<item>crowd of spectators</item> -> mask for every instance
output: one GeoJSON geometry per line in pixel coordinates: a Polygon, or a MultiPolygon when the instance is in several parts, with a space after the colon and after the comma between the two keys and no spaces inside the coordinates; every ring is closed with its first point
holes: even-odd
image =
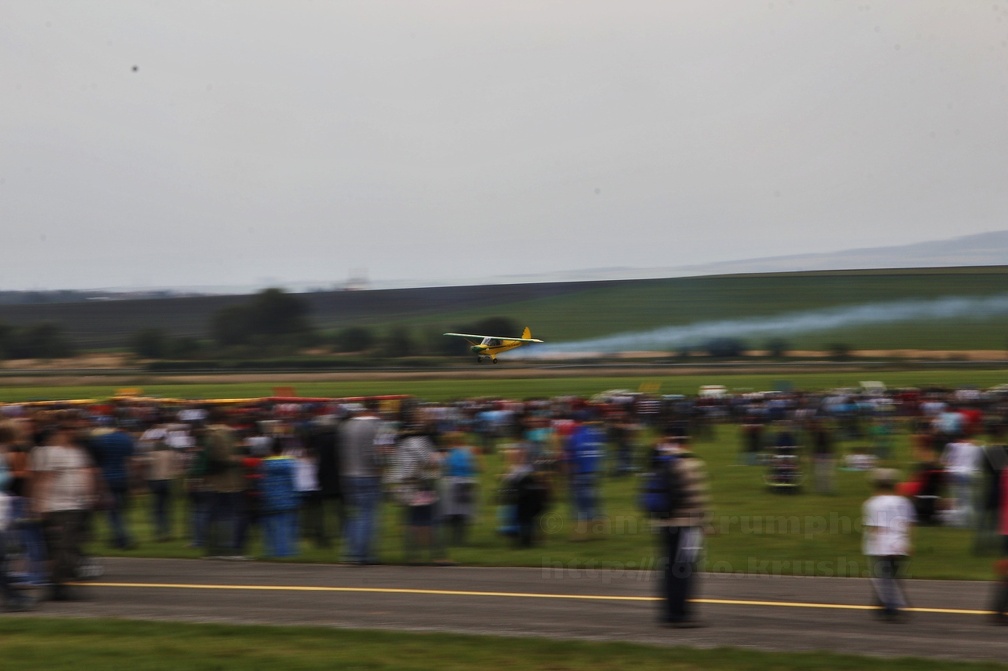
{"type": "MultiPolygon", "coordinates": [[[[956,525],[976,529],[976,552],[1005,551],[1006,457],[1004,441],[1008,396],[958,390],[900,390],[895,392],[854,389],[815,394],[800,392],[745,393],[690,397],[611,391],[592,398],[468,399],[450,403],[424,403],[405,396],[350,400],[273,398],[242,402],[173,402],[127,397],[99,403],[8,404],[0,408],[0,488],[4,493],[0,527],[33,562],[28,580],[45,584],[52,599],[72,599],[74,571],[87,562],[81,550],[89,541],[127,551],[142,543],[183,539],[207,557],[239,560],[256,556],[284,558],[298,555],[302,542],[337,548],[342,562],[364,565],[380,562],[378,537],[383,506],[392,506],[401,520],[404,560],[410,563],[450,564],[451,546],[465,544],[481,499],[496,501],[497,529],[522,548],[540,541],[539,516],[562,500],[568,502],[572,540],[590,539],[604,513],[599,492],[604,477],[626,477],[646,466],[648,441],[670,433],[704,439],[717,423],[738,426],[739,464],[766,465],[779,448],[787,448],[809,471],[814,492],[835,493],[835,470],[894,465],[897,426],[911,432],[915,465],[896,489],[912,500],[920,523],[956,525]],[[504,466],[494,492],[478,491],[486,458],[501,450],[504,466]],[[149,537],[140,538],[126,514],[137,500],[150,509],[149,537]]],[[[9,571],[0,570],[8,603],[18,608],[17,594],[8,584],[9,571]]]]}

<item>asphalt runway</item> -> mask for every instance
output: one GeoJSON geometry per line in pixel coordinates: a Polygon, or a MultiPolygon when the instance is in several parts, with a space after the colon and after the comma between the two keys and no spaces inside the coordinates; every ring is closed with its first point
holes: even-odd
{"type": "Polygon", "coordinates": [[[84,601],[42,603],[27,616],[105,617],[149,620],[318,626],[413,631],[431,631],[692,646],[702,648],[727,646],[770,651],[825,651],[877,656],[909,656],[939,659],[1004,661],[1008,657],[1007,628],[993,626],[988,609],[994,583],[914,580],[906,583],[913,609],[907,623],[881,622],[869,607],[872,586],[862,579],[703,574],[696,597],[698,614],[709,626],[699,629],[669,629],[656,626],[656,574],[650,571],[616,571],[548,565],[541,568],[508,568],[309,565],[245,561],[108,558],[104,577],[83,585],[84,601]]]}

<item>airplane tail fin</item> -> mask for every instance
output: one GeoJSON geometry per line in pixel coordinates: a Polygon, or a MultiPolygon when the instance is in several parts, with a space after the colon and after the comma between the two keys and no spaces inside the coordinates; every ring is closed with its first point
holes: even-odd
{"type": "Polygon", "coordinates": [[[530,339],[532,337],[531,334],[530,328],[526,326],[523,332],[522,338],[526,339],[530,339]]]}

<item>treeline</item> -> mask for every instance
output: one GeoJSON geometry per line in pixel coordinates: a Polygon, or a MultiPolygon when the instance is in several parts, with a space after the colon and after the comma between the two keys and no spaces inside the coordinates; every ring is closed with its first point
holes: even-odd
{"type": "MultiPolygon", "coordinates": [[[[261,291],[244,302],[221,308],[210,316],[203,337],[179,336],[162,327],[144,328],[128,338],[128,351],[141,358],[173,362],[254,361],[308,365],[312,361],[303,354],[353,356],[357,359],[393,359],[466,355],[470,344],[459,338],[443,338],[442,331],[448,331],[505,336],[520,334],[524,325],[508,317],[494,317],[466,323],[447,324],[443,329],[413,330],[403,325],[382,329],[356,325],[340,329],[321,329],[312,319],[310,303],[298,295],[274,288],[261,291]]],[[[79,350],[60,325],[53,322],[21,327],[0,324],[0,359],[70,357],[79,350]]],[[[792,347],[785,339],[774,338],[756,347],[738,338],[714,338],[668,354],[682,358],[701,357],[728,359],[750,356],[758,350],[764,357],[784,358],[792,347]]],[[[843,344],[826,345],[831,357],[841,360],[849,355],[851,348],[843,344]]]]}
{"type": "MultiPolygon", "coordinates": [[[[464,341],[442,337],[442,331],[418,333],[405,327],[394,327],[382,330],[358,325],[336,330],[321,330],[311,319],[309,303],[302,298],[279,289],[267,289],[256,294],[246,302],[220,309],[209,320],[206,339],[174,336],[162,328],[145,329],[134,334],[129,340],[129,350],[140,357],[156,359],[210,359],[224,357],[235,359],[264,359],[294,355],[307,350],[382,358],[394,358],[455,355],[467,352],[468,345],[464,341]]],[[[498,335],[519,335],[522,327],[510,319],[497,317],[451,326],[451,330],[498,335]]]]}
{"type": "Polygon", "coordinates": [[[49,323],[43,323],[21,327],[17,327],[0,323],[0,359],[33,359],[40,358],[45,359],[70,357],[77,353],[77,349],[60,325],[49,323]]]}

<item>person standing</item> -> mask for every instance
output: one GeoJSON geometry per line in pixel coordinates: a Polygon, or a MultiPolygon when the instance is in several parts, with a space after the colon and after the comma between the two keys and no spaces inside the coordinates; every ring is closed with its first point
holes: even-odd
{"type": "Polygon", "coordinates": [[[347,508],[347,517],[345,525],[344,561],[359,565],[378,564],[377,549],[378,518],[382,493],[381,484],[381,459],[376,442],[382,422],[377,413],[377,402],[370,398],[359,413],[343,422],[339,427],[339,468],[342,480],[342,488],[347,508]]]}
{"type": "Polygon", "coordinates": [[[954,508],[951,512],[953,525],[961,527],[971,528],[974,523],[975,514],[974,485],[978,475],[983,455],[983,448],[966,432],[958,439],[946,445],[941,458],[949,479],[954,508]]]}
{"type": "Polygon", "coordinates": [[[396,451],[388,480],[403,511],[404,558],[408,564],[418,564],[426,552],[431,563],[445,563],[444,549],[438,532],[439,482],[441,467],[441,457],[435,445],[432,427],[426,423],[412,423],[405,428],[396,444],[396,451]]]}
{"type": "Polygon", "coordinates": [[[136,453],[136,446],[133,437],[119,426],[110,429],[105,428],[95,431],[91,437],[91,448],[99,467],[108,494],[107,515],[111,535],[110,543],[113,547],[123,550],[135,549],[136,545],[130,532],[126,521],[128,509],[133,457],[136,453]]]}
{"type": "Polygon", "coordinates": [[[343,499],[338,458],[338,438],[336,416],[329,415],[317,419],[307,431],[304,442],[316,465],[316,476],[319,486],[319,502],[316,543],[321,548],[331,547],[333,538],[339,539],[342,535],[344,522],[343,499]]]}
{"type": "MultiPolygon", "coordinates": [[[[13,520],[12,497],[3,490],[3,485],[6,485],[7,475],[4,464],[0,463],[0,595],[4,611],[21,611],[28,610],[32,603],[31,599],[15,588],[8,566],[8,534],[12,533],[13,520]]],[[[4,456],[0,451],[0,457],[4,456]]]]}
{"type": "Polygon", "coordinates": [[[816,493],[820,494],[831,495],[835,493],[835,459],[832,430],[823,417],[814,417],[810,423],[809,433],[812,444],[814,483],[816,493]]]}
{"type": "Polygon", "coordinates": [[[38,446],[31,452],[29,458],[32,475],[30,497],[33,512],[41,517],[50,563],[51,596],[53,600],[71,600],[77,597],[68,584],[76,579],[76,570],[81,558],[81,541],[85,514],[94,501],[98,475],[87,453],[78,440],[63,425],[55,425],[41,430],[37,438],[38,446]]]}
{"type": "Polygon", "coordinates": [[[178,453],[163,438],[155,441],[148,455],[148,463],[147,474],[151,505],[152,523],[157,540],[163,542],[171,539],[172,529],[172,508],[174,484],[180,472],[180,462],[178,453]]]}
{"type": "Polygon", "coordinates": [[[674,510],[653,517],[652,524],[659,536],[659,566],[662,574],[660,622],[662,626],[677,628],[692,628],[704,626],[703,622],[697,619],[693,611],[690,598],[696,589],[696,567],[700,554],[704,534],[711,521],[707,476],[704,462],[689,449],[687,436],[679,435],[678,426],[667,431],[656,447],[653,461],[663,461],[668,469],[668,479],[671,497],[675,502],[674,510]]]}
{"type": "Polygon", "coordinates": [[[296,467],[295,458],[283,454],[283,446],[280,440],[273,440],[270,456],[262,460],[260,467],[261,473],[261,506],[264,546],[266,556],[281,558],[297,555],[298,528],[297,517],[299,509],[299,494],[296,488],[296,467]]]}
{"type": "Polygon", "coordinates": [[[616,464],[613,472],[613,476],[626,476],[633,472],[634,462],[633,446],[635,438],[636,426],[625,409],[620,408],[612,416],[608,425],[608,429],[610,440],[615,446],[616,464]]]}
{"type": "Polygon", "coordinates": [[[999,625],[1008,625],[1008,468],[1003,468],[1000,474],[999,481],[1000,493],[998,530],[1000,534],[1002,544],[1001,553],[1001,558],[995,562],[995,595],[993,609],[993,623],[999,625]]]}
{"type": "Polygon", "coordinates": [[[565,461],[571,490],[574,518],[573,540],[585,540],[597,530],[595,526],[602,516],[599,491],[601,475],[603,471],[607,444],[607,437],[601,422],[591,416],[576,428],[568,440],[565,461]]]}
{"type": "Polygon", "coordinates": [[[890,621],[898,621],[904,617],[907,600],[901,584],[901,576],[907,560],[911,553],[911,532],[915,516],[914,508],[908,499],[895,493],[899,473],[893,469],[876,469],[872,476],[874,493],[863,505],[863,552],[868,560],[871,579],[883,618],[890,621]]]}
{"type": "Polygon", "coordinates": [[[467,443],[460,432],[450,432],[443,436],[448,448],[448,452],[443,462],[443,486],[441,514],[446,524],[451,545],[464,545],[467,529],[475,516],[477,507],[479,466],[472,447],[467,443]]]}
{"type": "Polygon", "coordinates": [[[14,588],[9,570],[7,554],[8,542],[8,534],[12,533],[14,519],[13,498],[8,492],[8,487],[12,479],[7,462],[7,448],[15,436],[13,428],[5,423],[0,423],[0,596],[3,600],[3,608],[7,611],[16,611],[27,610],[32,601],[14,588]]]}
{"type": "Polygon", "coordinates": [[[200,433],[204,467],[203,482],[208,496],[206,556],[216,558],[237,556],[236,533],[240,501],[245,485],[240,448],[234,432],[224,421],[220,411],[215,411],[214,423],[203,428],[200,433]]]}
{"type": "Polygon", "coordinates": [[[253,532],[257,527],[261,530],[264,526],[262,518],[262,481],[263,477],[262,466],[263,459],[272,453],[273,438],[256,433],[255,435],[246,436],[242,442],[241,470],[243,479],[243,488],[238,500],[238,511],[236,523],[235,544],[235,557],[245,557],[249,555],[248,549],[253,532]]]}
{"type": "Polygon", "coordinates": [[[1004,439],[1004,424],[999,421],[991,425],[989,431],[990,442],[983,447],[979,478],[979,487],[977,509],[976,531],[973,548],[974,555],[998,550],[998,518],[1002,500],[1001,481],[1002,473],[1008,466],[1008,446],[1004,439]]]}
{"type": "Polygon", "coordinates": [[[34,586],[46,585],[48,579],[46,566],[47,562],[44,537],[40,522],[31,510],[30,487],[31,476],[29,456],[34,446],[32,420],[25,418],[19,418],[0,426],[0,436],[6,433],[13,436],[7,447],[7,463],[11,477],[6,490],[11,496],[11,510],[12,518],[19,521],[16,529],[12,530],[23,548],[27,558],[26,577],[28,583],[34,586]]]}

